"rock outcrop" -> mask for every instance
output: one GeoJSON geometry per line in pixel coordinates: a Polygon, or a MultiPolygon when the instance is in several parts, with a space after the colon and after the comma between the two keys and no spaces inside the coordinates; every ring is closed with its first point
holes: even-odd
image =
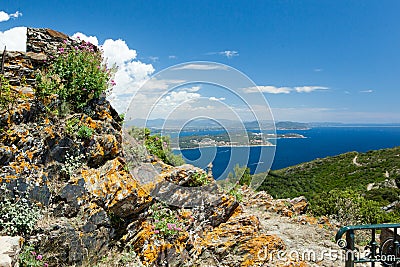
{"type": "Polygon", "coordinates": [[[18,266],[18,255],[20,251],[22,243],[22,238],[17,236],[13,237],[5,236],[0,236],[0,267],[9,267],[18,266]]]}

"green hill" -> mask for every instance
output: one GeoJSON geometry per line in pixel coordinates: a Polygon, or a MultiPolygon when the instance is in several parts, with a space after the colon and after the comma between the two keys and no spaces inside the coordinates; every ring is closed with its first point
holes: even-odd
{"type": "MultiPolygon", "coordinates": [[[[303,195],[307,197],[311,203],[313,212],[317,215],[323,215],[331,213],[330,209],[335,209],[324,202],[335,201],[340,202],[339,198],[344,198],[348,195],[352,198],[358,198],[359,203],[366,203],[372,206],[382,207],[394,203],[392,211],[397,214],[398,210],[395,201],[399,200],[400,194],[400,190],[397,186],[400,180],[400,147],[371,151],[364,153],[351,152],[327,158],[319,159],[282,169],[270,172],[258,190],[262,190],[266,191],[276,198],[291,198],[303,195]],[[328,205],[330,207],[320,208],[324,205],[328,205]],[[370,183],[370,190],[366,189],[370,183]]],[[[380,220],[393,220],[385,218],[380,220]]]]}

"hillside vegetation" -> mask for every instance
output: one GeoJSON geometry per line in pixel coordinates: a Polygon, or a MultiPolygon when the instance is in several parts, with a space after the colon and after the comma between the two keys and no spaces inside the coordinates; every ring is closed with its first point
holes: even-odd
{"type": "Polygon", "coordinates": [[[393,221],[398,219],[399,212],[398,203],[400,192],[398,186],[400,178],[400,146],[395,148],[385,149],[363,153],[351,152],[336,156],[319,159],[275,171],[271,171],[259,189],[266,191],[276,198],[291,198],[302,195],[306,196],[310,201],[314,215],[334,215],[346,223],[371,223],[393,221]],[[347,218],[351,210],[355,206],[355,212],[362,218],[347,218]],[[384,212],[381,207],[393,204],[385,209],[389,212],[384,212]]]}

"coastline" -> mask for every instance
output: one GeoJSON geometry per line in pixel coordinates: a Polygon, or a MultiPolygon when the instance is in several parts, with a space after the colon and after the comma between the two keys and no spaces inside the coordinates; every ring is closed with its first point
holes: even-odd
{"type": "Polygon", "coordinates": [[[206,148],[217,147],[215,148],[222,147],[230,147],[228,148],[237,147],[276,147],[276,145],[272,144],[261,145],[257,144],[258,145],[219,145],[211,146],[211,145],[195,147],[191,148],[170,148],[175,151],[195,149],[206,148]]]}

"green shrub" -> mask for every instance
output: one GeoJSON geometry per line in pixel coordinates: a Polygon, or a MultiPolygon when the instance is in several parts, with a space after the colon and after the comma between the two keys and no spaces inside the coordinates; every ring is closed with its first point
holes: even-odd
{"type": "Polygon", "coordinates": [[[168,136],[152,135],[150,129],[144,128],[132,127],[129,132],[129,134],[138,140],[143,141],[148,153],[156,156],[164,162],[173,166],[177,166],[185,164],[185,162],[181,156],[173,154],[171,150],[170,143],[170,139],[168,136]]]}
{"type": "Polygon", "coordinates": [[[19,266],[24,267],[45,267],[49,266],[42,255],[36,252],[33,246],[24,246],[24,247],[20,254],[19,255],[19,266]]]}
{"type": "Polygon", "coordinates": [[[11,200],[7,191],[6,185],[4,182],[0,190],[1,195],[0,198],[0,234],[10,235],[12,236],[19,235],[26,236],[33,230],[35,225],[37,221],[40,217],[40,212],[39,208],[35,206],[30,204],[24,197],[15,197],[11,200]]]}
{"type": "Polygon", "coordinates": [[[53,94],[58,95],[58,99],[63,103],[67,103],[74,109],[80,111],[93,99],[99,98],[102,93],[107,91],[109,87],[116,84],[111,78],[111,70],[107,69],[103,62],[102,54],[91,44],[83,41],[80,45],[68,50],[60,47],[58,55],[53,61],[51,65],[44,72],[37,75],[37,85],[35,89],[36,97],[44,102],[46,98],[53,94]]]}
{"type": "Polygon", "coordinates": [[[311,203],[311,210],[314,215],[319,216],[327,215],[333,217],[343,224],[372,224],[388,222],[393,218],[393,214],[388,214],[381,209],[379,203],[375,201],[366,199],[358,192],[354,190],[339,190],[335,189],[328,192],[323,192],[313,199],[311,203]]]}
{"type": "Polygon", "coordinates": [[[6,112],[10,113],[14,106],[15,106],[17,99],[19,95],[11,86],[9,83],[8,79],[6,79],[1,73],[0,76],[0,113],[6,112]]]}
{"type": "Polygon", "coordinates": [[[240,185],[250,185],[252,178],[251,173],[250,175],[250,170],[248,167],[244,166],[240,167],[237,163],[234,167],[233,174],[231,171],[228,175],[227,179],[229,179],[229,181],[237,183],[240,185]]]}
{"type": "Polygon", "coordinates": [[[93,129],[85,125],[83,125],[79,127],[77,134],[78,137],[82,139],[88,139],[92,137],[94,131],[93,130],[93,129]]]}
{"type": "Polygon", "coordinates": [[[375,201],[381,204],[381,206],[384,206],[396,201],[399,200],[400,193],[400,189],[396,188],[379,188],[377,189],[373,189],[369,191],[366,192],[365,197],[366,199],[375,201]]]}
{"type": "Polygon", "coordinates": [[[68,119],[65,124],[66,124],[66,133],[70,136],[74,136],[74,135],[77,131],[79,127],[80,121],[79,119],[74,117],[75,118],[68,119]]]}
{"type": "Polygon", "coordinates": [[[153,224],[154,233],[160,236],[171,236],[176,235],[184,231],[184,225],[185,221],[178,216],[174,214],[174,212],[168,208],[159,203],[156,203],[151,206],[149,210],[150,214],[149,218],[152,220],[153,224]]]}
{"type": "Polygon", "coordinates": [[[209,184],[210,182],[206,173],[201,173],[195,172],[197,173],[193,173],[190,178],[191,178],[190,183],[189,181],[189,186],[194,187],[199,186],[203,186],[209,184]]]}
{"type": "Polygon", "coordinates": [[[236,201],[241,202],[242,202],[243,196],[243,194],[239,191],[239,187],[240,186],[236,185],[234,186],[229,190],[228,194],[234,197],[235,197],[236,201]]]}

